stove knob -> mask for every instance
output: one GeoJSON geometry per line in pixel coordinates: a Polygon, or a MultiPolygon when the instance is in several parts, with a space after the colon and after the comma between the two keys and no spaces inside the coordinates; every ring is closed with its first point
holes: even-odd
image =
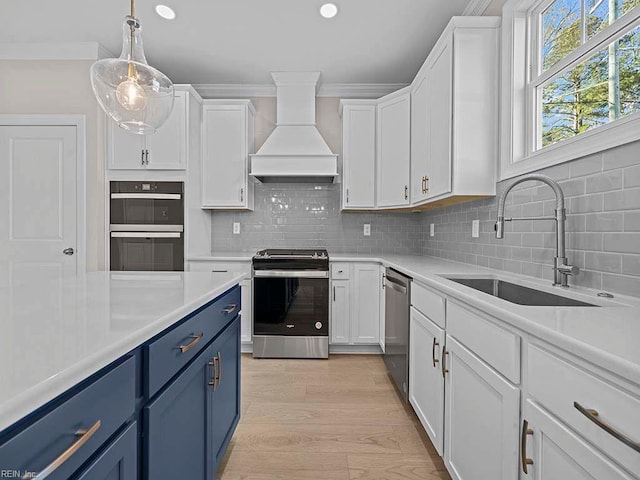
{"type": "Polygon", "coordinates": [[[315,328],[319,330],[322,328],[322,323],[320,322],[316,322],[315,324],[315,328]]]}

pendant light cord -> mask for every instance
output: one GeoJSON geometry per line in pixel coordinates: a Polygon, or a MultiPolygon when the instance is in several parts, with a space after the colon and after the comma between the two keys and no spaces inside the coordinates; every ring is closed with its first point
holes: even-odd
{"type": "MultiPolygon", "coordinates": [[[[131,16],[133,20],[130,25],[130,58],[133,59],[134,40],[135,32],[135,0],[131,0],[130,5],[131,3],[131,16]]],[[[128,77],[133,79],[136,73],[134,65],[130,62],[128,65],[128,77]]]]}

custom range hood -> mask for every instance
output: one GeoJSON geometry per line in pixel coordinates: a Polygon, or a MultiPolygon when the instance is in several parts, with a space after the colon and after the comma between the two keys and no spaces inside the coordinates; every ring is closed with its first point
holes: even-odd
{"type": "Polygon", "coordinates": [[[250,155],[251,159],[250,175],[264,183],[333,183],[337,174],[337,155],[333,154],[316,127],[315,118],[315,104],[316,90],[320,74],[319,72],[272,72],[271,74],[277,89],[277,123],[275,129],[255,155],[250,155]]]}

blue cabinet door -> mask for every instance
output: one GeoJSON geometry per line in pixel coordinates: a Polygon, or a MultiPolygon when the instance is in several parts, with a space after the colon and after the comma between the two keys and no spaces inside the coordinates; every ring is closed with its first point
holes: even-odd
{"type": "Polygon", "coordinates": [[[212,381],[213,369],[211,364],[213,357],[210,345],[176,378],[152,401],[143,410],[144,426],[144,478],[148,480],[173,480],[180,479],[203,480],[213,478],[213,459],[211,438],[212,386],[208,385],[212,381]]]}
{"type": "Polygon", "coordinates": [[[97,458],[76,477],[76,480],[137,480],[138,468],[137,424],[134,422],[110,444],[106,448],[97,458]]]}
{"type": "Polygon", "coordinates": [[[240,320],[237,316],[218,338],[213,342],[212,346],[214,355],[217,359],[216,363],[217,379],[213,394],[213,408],[212,412],[213,422],[213,451],[215,455],[215,464],[216,468],[224,455],[230,440],[234,432],[240,417],[240,320]]]}

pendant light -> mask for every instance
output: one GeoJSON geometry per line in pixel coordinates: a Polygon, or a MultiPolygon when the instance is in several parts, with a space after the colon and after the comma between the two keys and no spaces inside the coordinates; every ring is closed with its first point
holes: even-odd
{"type": "Polygon", "coordinates": [[[148,64],[143,51],[140,22],[135,16],[134,0],[131,0],[131,14],[125,17],[123,23],[123,47],[120,57],[99,60],[91,66],[90,74],[93,91],[101,107],[121,128],[132,133],[143,135],[154,133],[167,119],[172,111],[174,99],[174,86],[170,79],[161,72],[148,64]]]}

